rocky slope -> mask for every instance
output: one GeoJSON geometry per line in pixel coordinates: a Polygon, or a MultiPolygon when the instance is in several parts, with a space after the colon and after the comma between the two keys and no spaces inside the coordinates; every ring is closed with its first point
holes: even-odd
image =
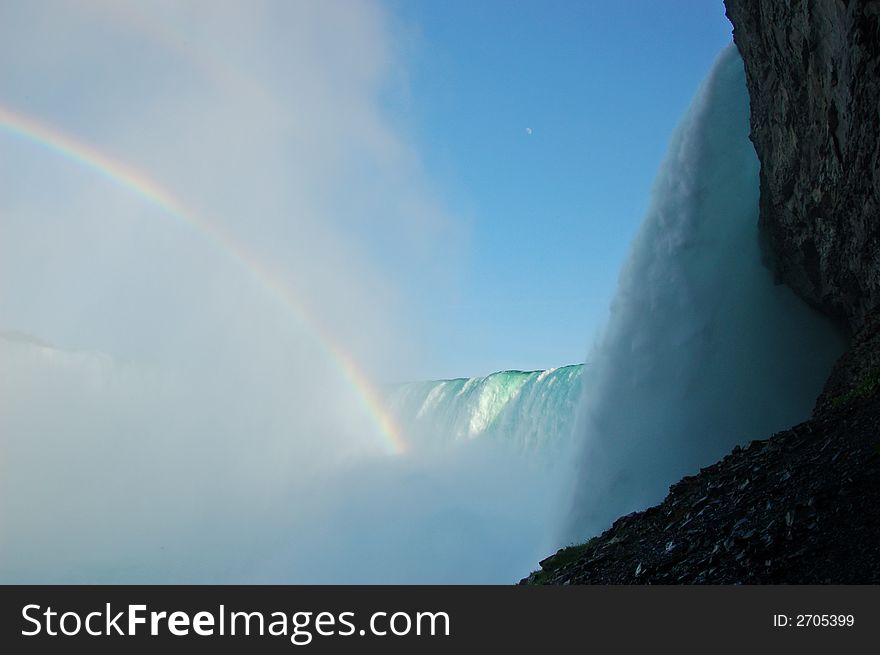
{"type": "Polygon", "coordinates": [[[627,583],[634,584],[732,583],[880,583],[880,355],[880,314],[871,315],[855,338],[851,349],[838,363],[818,401],[812,419],[763,441],[753,441],[745,448],[737,448],[722,461],[674,484],[662,504],[617,520],[609,530],[585,544],[564,549],[541,562],[541,568],[522,583],[555,584],[627,583]]]}
{"type": "Polygon", "coordinates": [[[619,519],[610,530],[583,546],[567,549],[541,562],[542,569],[523,582],[556,584],[821,583],[851,584],[880,583],[880,558],[877,551],[880,524],[880,441],[878,437],[880,403],[876,397],[853,413],[847,408],[844,422],[833,414],[810,421],[764,441],[753,441],[747,448],[736,450],[719,463],[675,484],[662,505],[619,519]]]}
{"type": "MultiPolygon", "coordinates": [[[[617,520],[609,530],[587,543],[562,550],[541,562],[541,569],[521,582],[531,584],[837,583],[842,584],[880,583],[880,368],[873,368],[857,381],[825,389],[813,419],[759,442],[735,450],[720,462],[674,484],[662,504],[617,520]]],[[[880,321],[872,319],[858,335],[856,352],[877,352],[880,345],[880,321]]],[[[833,381],[840,382],[853,363],[844,358],[833,381]]]]}
{"type": "Polygon", "coordinates": [[[761,163],[760,229],[769,248],[768,259],[780,278],[814,306],[857,329],[880,300],[880,50],[880,2],[873,0],[725,0],[728,15],[734,26],[734,40],[743,57],[751,103],[751,137],[761,163]]]}
{"type": "Polygon", "coordinates": [[[760,231],[767,265],[810,304],[847,326],[853,336],[849,350],[835,365],[809,421],[743,448],[737,448],[721,461],[674,485],[662,504],[618,519],[609,530],[587,543],[562,550],[542,561],[540,569],[521,582],[536,584],[627,583],[880,583],[880,304],[880,0],[725,0],[737,45],[743,57],[751,103],[751,137],[761,163],[760,231]]]}

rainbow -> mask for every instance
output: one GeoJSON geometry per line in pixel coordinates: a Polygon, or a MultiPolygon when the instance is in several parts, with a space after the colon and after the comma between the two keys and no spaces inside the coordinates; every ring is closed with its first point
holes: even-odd
{"type": "Polygon", "coordinates": [[[0,130],[44,148],[91,170],[124,189],[133,193],[172,216],[196,229],[248,271],[265,291],[284,307],[291,317],[311,334],[316,344],[323,350],[353,391],[375,423],[386,451],[392,454],[403,454],[408,446],[393,418],[388,412],[383,401],[365,374],[345,350],[332,341],[301,299],[297,298],[282,282],[227,233],[186,207],[182,202],[149,176],[116,160],[54,128],[0,105],[0,130]]]}

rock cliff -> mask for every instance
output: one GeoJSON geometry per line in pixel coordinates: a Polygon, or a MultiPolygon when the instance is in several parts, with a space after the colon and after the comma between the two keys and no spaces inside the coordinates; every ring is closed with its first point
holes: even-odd
{"type": "Polygon", "coordinates": [[[769,263],[779,278],[816,307],[857,331],[868,314],[880,304],[880,0],[725,0],[728,16],[734,27],[734,40],[743,57],[751,103],[751,137],[761,163],[760,229],[769,263]]]}

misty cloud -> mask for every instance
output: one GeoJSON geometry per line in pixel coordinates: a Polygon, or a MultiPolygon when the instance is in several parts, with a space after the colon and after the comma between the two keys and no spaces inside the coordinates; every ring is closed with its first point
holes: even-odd
{"type": "Polygon", "coordinates": [[[391,22],[378,5],[356,2],[165,3],[19,2],[5,8],[0,30],[0,104],[71,136],[158,183],[247,252],[248,267],[186,220],[58,153],[0,129],[0,281],[0,362],[0,581],[317,581],[513,579],[541,552],[537,487],[511,484],[523,463],[472,448],[428,464],[417,454],[389,458],[377,422],[341,363],[349,358],[363,366],[374,386],[400,377],[419,342],[409,328],[413,288],[428,296],[442,277],[433,270],[456,256],[460,229],[431,191],[416,153],[383,101],[406,81],[391,22]],[[509,555],[498,559],[486,540],[507,544],[509,555]]]}

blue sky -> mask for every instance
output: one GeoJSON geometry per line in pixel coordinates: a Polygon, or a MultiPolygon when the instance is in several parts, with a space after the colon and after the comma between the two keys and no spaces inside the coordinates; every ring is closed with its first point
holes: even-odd
{"type": "Polygon", "coordinates": [[[389,3],[407,58],[409,127],[431,183],[449,212],[466,224],[465,252],[450,275],[457,281],[452,292],[417,304],[424,324],[424,356],[416,370],[426,377],[478,375],[505,368],[544,368],[583,360],[607,312],[620,266],[649,199],[651,184],[673,130],[716,55],[732,39],[721,1],[675,0],[671,2],[514,2],[488,1],[408,2],[393,0],[389,3]]]}

